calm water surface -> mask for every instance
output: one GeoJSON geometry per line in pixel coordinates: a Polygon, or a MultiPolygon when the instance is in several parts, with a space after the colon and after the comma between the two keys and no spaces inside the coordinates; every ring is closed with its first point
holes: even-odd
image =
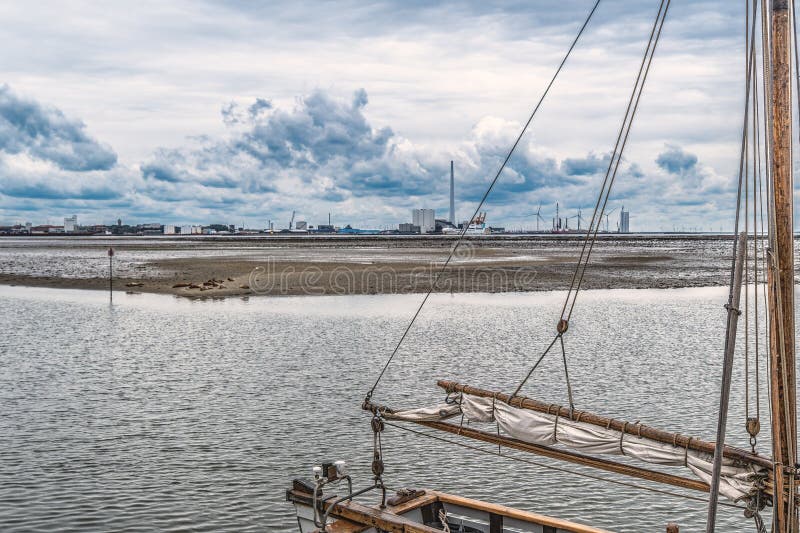
{"type": "MultiPolygon", "coordinates": [[[[112,307],[102,292],[0,287],[0,531],[292,531],[296,522],[283,494],[292,477],[308,476],[311,467],[324,458],[350,461],[358,485],[368,484],[371,447],[369,419],[358,406],[418,302],[420,295],[192,301],[165,296],[117,294],[112,307]]],[[[566,342],[577,407],[713,440],[723,340],[725,288],[650,291],[590,291],[582,294],[566,342]]],[[[385,435],[386,481],[392,487],[429,487],[563,517],[617,531],[662,531],[667,521],[677,521],[685,532],[700,530],[706,516],[704,503],[619,486],[447,445],[389,427],[385,435]]],[[[447,378],[505,391],[516,385],[553,333],[563,293],[433,296],[374,398],[397,407],[421,405],[443,399],[435,380],[447,378]]],[[[565,404],[567,400],[560,359],[552,357],[540,368],[526,388],[526,395],[565,404]]],[[[728,442],[745,445],[741,357],[736,373],[728,442]]],[[[738,509],[722,509],[720,531],[753,531],[738,509]]],[[[766,401],[762,401],[762,427],[768,427],[766,401]]],[[[528,456],[546,465],[572,466],[528,456]]],[[[766,435],[759,446],[768,453],[766,435]]]]}

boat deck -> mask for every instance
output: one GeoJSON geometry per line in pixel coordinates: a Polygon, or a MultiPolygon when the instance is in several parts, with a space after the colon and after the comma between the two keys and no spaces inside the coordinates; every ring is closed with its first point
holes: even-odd
{"type": "MultiPolygon", "coordinates": [[[[381,530],[395,533],[440,533],[442,529],[439,520],[439,510],[445,510],[450,530],[480,533],[608,533],[607,531],[539,514],[435,491],[425,490],[414,497],[397,505],[389,505],[385,509],[361,504],[352,501],[338,504],[330,511],[330,516],[335,519],[325,528],[328,533],[361,533],[381,530]]],[[[298,512],[298,522],[303,533],[311,533],[318,530],[313,524],[313,499],[311,494],[295,488],[287,492],[287,500],[295,504],[298,512]]],[[[323,497],[318,504],[321,510],[326,510],[332,505],[333,499],[323,497]]]]}

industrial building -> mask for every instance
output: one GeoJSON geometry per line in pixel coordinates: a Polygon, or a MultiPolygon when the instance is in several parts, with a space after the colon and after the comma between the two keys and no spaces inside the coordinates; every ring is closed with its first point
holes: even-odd
{"type": "Polygon", "coordinates": [[[630,233],[629,218],[629,211],[626,211],[623,206],[620,213],[619,232],[622,233],[630,233]]]}
{"type": "Polygon", "coordinates": [[[196,226],[186,225],[184,226],[180,226],[180,231],[178,232],[182,235],[195,235],[202,234],[202,226],[196,226]]]}
{"type": "Polygon", "coordinates": [[[420,234],[420,226],[410,223],[400,223],[399,226],[399,232],[403,234],[420,234]]]}
{"type": "Polygon", "coordinates": [[[76,231],[77,227],[77,215],[72,215],[74,216],[64,218],[64,233],[72,233],[76,231]]]}
{"type": "Polygon", "coordinates": [[[433,209],[414,209],[412,212],[412,224],[419,227],[422,234],[432,233],[436,231],[435,212],[433,209]]]}

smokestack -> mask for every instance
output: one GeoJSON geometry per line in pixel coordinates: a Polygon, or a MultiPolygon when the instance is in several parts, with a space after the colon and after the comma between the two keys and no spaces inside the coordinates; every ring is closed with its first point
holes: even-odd
{"type": "Polygon", "coordinates": [[[454,197],[454,164],[451,159],[451,163],[450,188],[450,223],[456,226],[455,204],[454,197]]]}

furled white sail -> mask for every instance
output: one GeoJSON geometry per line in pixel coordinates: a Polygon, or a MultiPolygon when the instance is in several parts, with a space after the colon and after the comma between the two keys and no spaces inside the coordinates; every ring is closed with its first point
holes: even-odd
{"type": "MultiPolygon", "coordinates": [[[[618,431],[516,407],[494,399],[461,394],[455,402],[385,414],[385,418],[415,422],[424,421],[440,421],[463,414],[465,421],[472,423],[487,423],[496,422],[505,434],[516,439],[533,444],[550,446],[559,444],[574,450],[590,454],[626,456],[652,464],[686,467],[707,484],[711,479],[713,455],[628,434],[618,431]]],[[[766,473],[751,465],[741,465],[729,459],[724,459],[719,493],[734,501],[750,498],[757,490],[758,479],[766,473]]]]}

